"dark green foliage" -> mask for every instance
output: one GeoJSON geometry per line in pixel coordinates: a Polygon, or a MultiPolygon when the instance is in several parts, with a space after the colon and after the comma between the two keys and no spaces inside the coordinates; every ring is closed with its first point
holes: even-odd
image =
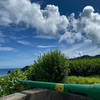
{"type": "Polygon", "coordinates": [[[41,55],[39,56],[37,61],[34,62],[33,68],[31,67],[30,66],[31,74],[29,76],[32,78],[27,77],[32,80],[43,81],[47,81],[58,82],[62,81],[63,77],[64,79],[65,74],[67,74],[68,68],[67,60],[65,56],[64,57],[64,53],[63,55],[59,50],[54,50],[56,51],[51,51],[41,56],[41,55]]]}
{"type": "Polygon", "coordinates": [[[73,58],[74,60],[77,59],[89,59],[96,58],[100,58],[100,55],[92,56],[86,55],[84,55],[79,57],[73,58]]]}
{"type": "Polygon", "coordinates": [[[96,75],[100,75],[100,58],[90,58],[92,59],[89,58],[87,59],[81,59],[69,60],[70,71],[69,75],[83,76],[87,76],[96,75]]]}
{"type": "Polygon", "coordinates": [[[23,71],[27,70],[30,66],[25,66],[25,67],[20,70],[23,71]]]}

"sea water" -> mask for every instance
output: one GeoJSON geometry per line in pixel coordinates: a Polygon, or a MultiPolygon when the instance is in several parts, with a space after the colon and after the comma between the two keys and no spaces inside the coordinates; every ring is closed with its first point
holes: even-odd
{"type": "Polygon", "coordinates": [[[0,76],[6,76],[9,70],[10,71],[17,69],[15,68],[7,68],[3,69],[0,69],[0,76]]]}

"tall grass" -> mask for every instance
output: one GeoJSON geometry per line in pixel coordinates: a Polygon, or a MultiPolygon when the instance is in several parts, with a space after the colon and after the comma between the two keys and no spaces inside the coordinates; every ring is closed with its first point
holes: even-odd
{"type": "Polygon", "coordinates": [[[100,76],[93,76],[89,77],[75,76],[66,76],[64,80],[63,81],[64,83],[69,84],[87,84],[100,83],[100,76]]]}

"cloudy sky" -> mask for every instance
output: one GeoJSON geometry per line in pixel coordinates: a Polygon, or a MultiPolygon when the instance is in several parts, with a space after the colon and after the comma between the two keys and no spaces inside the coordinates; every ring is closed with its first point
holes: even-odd
{"type": "Polygon", "coordinates": [[[50,50],[60,49],[63,53],[70,58],[71,58],[84,55],[89,55],[93,56],[99,54],[100,54],[100,4],[100,0],[48,0],[0,0],[0,68],[21,67],[32,64],[34,59],[37,59],[37,56],[44,53],[49,51],[50,50]]]}

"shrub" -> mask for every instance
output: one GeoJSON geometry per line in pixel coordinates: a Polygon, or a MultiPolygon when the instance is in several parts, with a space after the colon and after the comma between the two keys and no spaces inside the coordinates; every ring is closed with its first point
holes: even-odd
{"type": "Polygon", "coordinates": [[[27,70],[25,70],[25,74],[28,80],[35,80],[36,75],[34,74],[36,74],[35,71],[35,65],[33,64],[29,66],[27,70]]]}
{"type": "Polygon", "coordinates": [[[37,61],[34,61],[34,65],[31,66],[29,70],[28,68],[28,70],[30,74],[31,75],[27,75],[29,76],[28,79],[33,80],[43,81],[47,81],[51,82],[49,81],[56,82],[61,82],[65,75],[66,73],[67,75],[68,69],[68,64],[66,62],[67,58],[63,55],[65,54],[63,54],[58,50],[54,50],[56,51],[51,51],[45,54],[44,53],[42,57],[41,55],[39,56],[37,61]]]}
{"type": "Polygon", "coordinates": [[[94,58],[90,59],[91,58],[87,59],[81,59],[69,60],[70,71],[69,75],[83,76],[87,76],[96,75],[100,75],[100,58],[94,58]]]}
{"type": "Polygon", "coordinates": [[[23,85],[19,84],[18,80],[26,80],[25,72],[24,74],[21,70],[20,72],[20,69],[15,69],[17,70],[12,71],[6,76],[0,77],[0,96],[8,95],[9,94],[20,91],[24,90],[25,88],[23,85]]]}

